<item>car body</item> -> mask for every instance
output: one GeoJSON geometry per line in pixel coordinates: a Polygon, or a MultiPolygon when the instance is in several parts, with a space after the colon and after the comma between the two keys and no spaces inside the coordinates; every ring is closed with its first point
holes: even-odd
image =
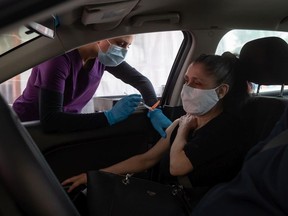
{"type": "MultiPolygon", "coordinates": [[[[182,104],[179,96],[184,82],[184,74],[189,64],[199,55],[203,53],[220,53],[226,50],[226,47],[219,49],[219,41],[232,30],[240,30],[239,38],[246,37],[242,30],[246,30],[248,36],[252,30],[257,32],[272,31],[286,39],[288,32],[288,0],[237,0],[231,1],[225,0],[203,1],[191,0],[118,0],[48,1],[30,1],[15,1],[13,5],[8,1],[4,1],[1,10],[1,24],[0,34],[4,35],[32,22],[39,23],[53,30],[52,38],[45,36],[38,32],[36,37],[10,50],[2,52],[0,58],[0,82],[4,84],[19,74],[46,60],[65,53],[86,44],[100,40],[130,34],[138,35],[138,34],[176,31],[182,35],[172,59],[168,59],[170,69],[167,73],[166,82],[157,87],[161,87],[161,109],[172,121],[183,114],[182,104]]],[[[109,128],[69,133],[44,133],[39,121],[21,123],[31,138],[45,158],[59,182],[66,178],[89,170],[101,168],[115,163],[136,154],[146,151],[158,140],[159,136],[154,130],[146,116],[147,110],[139,108],[133,115],[126,120],[109,128]]],[[[267,131],[255,138],[255,142],[265,137],[279,117],[280,112],[269,126],[265,127],[267,131]]],[[[232,44],[230,50],[238,52],[246,41],[252,40],[248,38],[239,44],[232,44]]],[[[157,40],[147,44],[157,56],[160,48],[155,48],[157,40]]],[[[151,171],[140,175],[146,178],[153,178],[156,172],[151,171]]],[[[164,54],[172,42],[166,41],[166,45],[161,48],[164,54]]],[[[269,91],[267,94],[273,97],[279,94],[275,91],[269,91]]],[[[123,97],[124,91],[118,94],[107,98],[123,97]]],[[[34,182],[33,175],[27,174],[27,178],[34,182]]],[[[31,208],[38,204],[31,199],[31,208]]],[[[31,209],[32,214],[26,209],[28,215],[35,215],[31,209]]],[[[258,112],[256,109],[251,118],[258,112]]],[[[255,37],[262,37],[260,33],[255,37]]],[[[6,93],[2,90],[2,95],[6,93]]],[[[20,198],[16,201],[21,202],[20,198]]]]}

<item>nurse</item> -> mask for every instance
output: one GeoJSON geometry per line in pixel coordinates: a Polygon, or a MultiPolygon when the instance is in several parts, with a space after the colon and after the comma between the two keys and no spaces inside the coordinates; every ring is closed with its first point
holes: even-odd
{"type": "MultiPolygon", "coordinates": [[[[18,115],[21,121],[25,121],[40,120],[45,132],[57,131],[70,131],[94,129],[104,127],[115,124],[127,118],[130,114],[134,112],[141,99],[140,95],[130,95],[117,102],[115,106],[110,110],[101,113],[81,114],[82,109],[94,95],[98,87],[105,69],[116,77],[136,88],[141,93],[144,100],[147,105],[151,106],[157,102],[157,98],[153,86],[149,80],[126,62],[124,60],[129,47],[133,40],[132,34],[125,36],[99,41],[86,45],[45,62],[33,68],[23,93],[13,104],[13,109],[18,115]]],[[[147,112],[152,124],[162,137],[166,136],[165,130],[172,122],[164,115],[160,109],[147,112]]]]}

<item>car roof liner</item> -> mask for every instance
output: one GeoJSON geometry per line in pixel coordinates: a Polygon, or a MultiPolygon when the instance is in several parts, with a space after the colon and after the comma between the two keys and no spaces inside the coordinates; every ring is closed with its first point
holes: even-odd
{"type": "Polygon", "coordinates": [[[145,24],[145,23],[152,22],[163,22],[173,24],[179,24],[180,22],[180,14],[175,12],[171,12],[169,13],[158,14],[152,15],[139,15],[132,17],[132,25],[136,27],[139,27],[145,24]]]}
{"type": "Polygon", "coordinates": [[[92,25],[94,29],[102,29],[109,30],[114,28],[118,26],[125,17],[135,8],[139,1],[140,0],[132,0],[128,1],[120,1],[111,3],[99,4],[92,4],[84,7],[82,15],[81,21],[85,26],[90,25],[92,25]]]}
{"type": "Polygon", "coordinates": [[[30,0],[26,1],[20,0],[5,0],[0,2],[0,8],[9,8],[9,10],[2,10],[0,16],[1,21],[0,26],[1,31],[8,31],[16,26],[24,25],[30,22],[42,20],[50,16],[54,13],[60,13],[65,10],[69,10],[70,8],[75,6],[75,4],[79,4],[77,0],[61,0],[63,1],[56,0],[51,0],[47,1],[43,0],[30,0]]]}
{"type": "Polygon", "coordinates": [[[287,31],[288,27],[288,16],[287,16],[281,20],[276,28],[277,31],[287,31]]]}

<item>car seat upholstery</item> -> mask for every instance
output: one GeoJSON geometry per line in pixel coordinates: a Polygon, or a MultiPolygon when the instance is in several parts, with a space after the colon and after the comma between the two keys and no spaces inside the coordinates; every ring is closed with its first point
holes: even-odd
{"type": "MultiPolygon", "coordinates": [[[[276,37],[266,37],[247,42],[243,47],[240,52],[239,58],[243,66],[244,66],[243,71],[247,80],[248,81],[260,85],[281,85],[288,84],[288,44],[280,38],[276,37]]],[[[249,134],[251,137],[251,143],[256,144],[257,142],[266,138],[280,117],[288,103],[287,99],[281,96],[275,97],[264,96],[259,94],[251,96],[244,107],[242,115],[243,119],[249,130],[249,134]]]]}
{"type": "Polygon", "coordinates": [[[1,130],[0,137],[0,202],[1,200],[0,215],[12,215],[47,216],[75,216],[79,214],[71,201],[52,171],[36,145],[26,130],[22,125],[14,113],[0,95],[0,126],[1,130]]]}

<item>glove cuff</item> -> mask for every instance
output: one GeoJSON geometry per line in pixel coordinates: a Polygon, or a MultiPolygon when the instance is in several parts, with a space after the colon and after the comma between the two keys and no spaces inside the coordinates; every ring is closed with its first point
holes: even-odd
{"type": "Polygon", "coordinates": [[[149,118],[153,117],[151,116],[156,114],[155,113],[161,112],[162,114],[162,110],[155,108],[157,109],[152,110],[154,111],[149,110],[147,114],[147,117],[149,118]]]}
{"type": "Polygon", "coordinates": [[[104,113],[107,119],[109,124],[110,124],[110,126],[116,123],[114,118],[111,112],[109,111],[104,111],[104,113]]]}

